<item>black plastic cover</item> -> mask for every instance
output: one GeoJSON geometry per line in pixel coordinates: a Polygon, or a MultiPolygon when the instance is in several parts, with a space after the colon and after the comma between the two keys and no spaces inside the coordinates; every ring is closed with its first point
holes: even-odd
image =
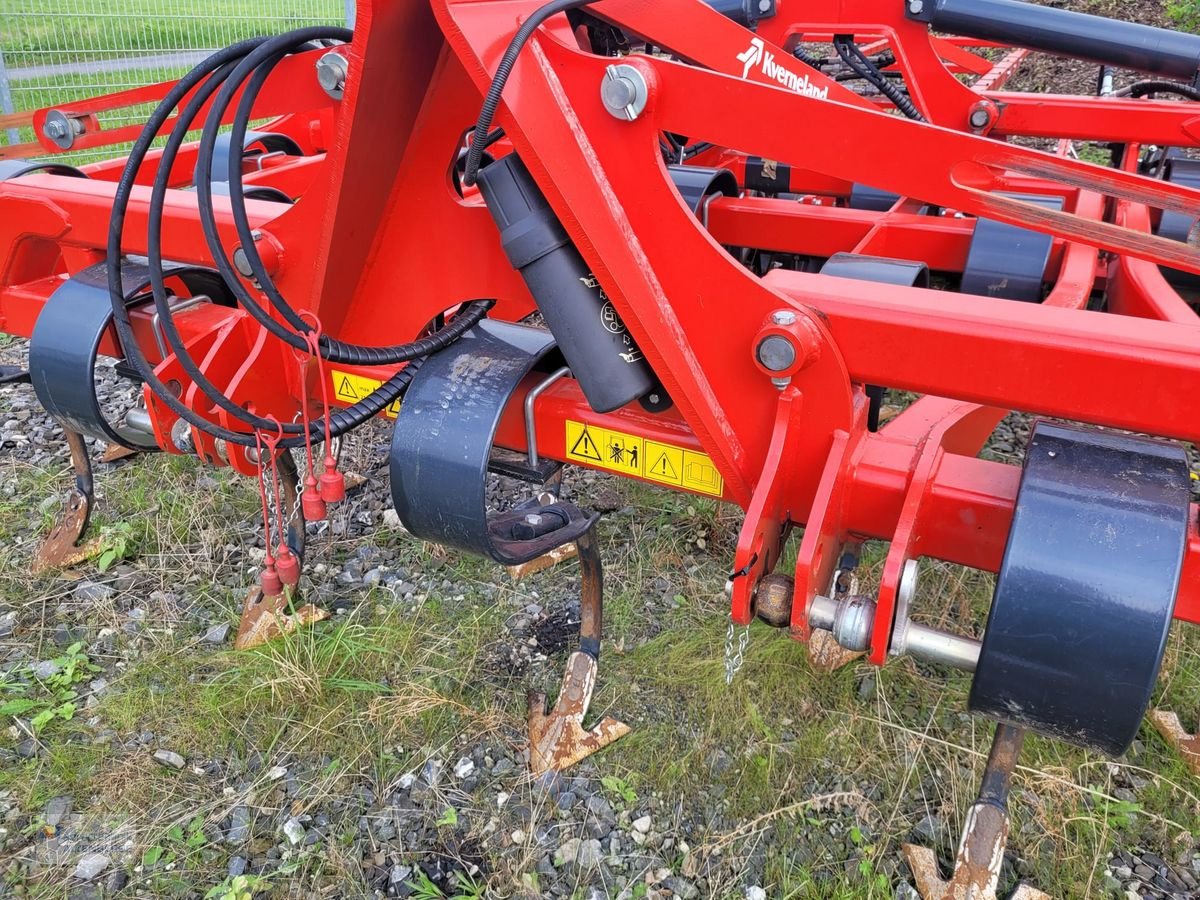
{"type": "MultiPolygon", "coordinates": [[[[42,406],[71,430],[135,450],[148,451],[159,449],[154,442],[140,433],[114,426],[104,417],[96,393],[94,371],[100,342],[112,325],[112,308],[107,279],[107,264],[101,263],[80,271],[66,281],[49,296],[38,316],[29,342],[29,364],[30,378],[42,406]]],[[[229,302],[226,288],[218,273],[202,268],[176,264],[165,266],[165,277],[180,277],[193,293],[207,295],[216,302],[229,302]]],[[[145,266],[127,260],[122,263],[122,285],[126,303],[132,304],[149,300],[149,272],[145,266]]]]}
{"type": "Polygon", "coordinates": [[[562,365],[551,335],[545,330],[485,319],[451,346],[427,358],[410,385],[396,419],[390,455],[391,488],[394,506],[405,528],[417,537],[487,557],[506,565],[515,565],[538,557],[583,535],[598,519],[564,502],[544,507],[526,507],[502,513],[488,512],[486,488],[489,460],[501,416],[521,381],[534,369],[550,372],[562,365]],[[539,527],[531,529],[525,518],[531,513],[541,517],[539,527]]]}
{"type": "Polygon", "coordinates": [[[667,167],[673,183],[688,208],[696,215],[702,214],[702,206],[706,198],[716,194],[733,197],[738,196],[739,189],[735,175],[729,169],[672,164],[667,167]]]}

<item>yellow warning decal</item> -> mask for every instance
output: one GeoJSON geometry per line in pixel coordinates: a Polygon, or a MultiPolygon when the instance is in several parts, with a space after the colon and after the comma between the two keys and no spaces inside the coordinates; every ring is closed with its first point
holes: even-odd
{"type": "Polygon", "coordinates": [[[708,455],[676,446],[585,423],[566,420],[566,456],[568,460],[693,491],[719,496],[723,495],[723,479],[708,455]]]}
{"type": "MultiPolygon", "coordinates": [[[[351,373],[331,369],[330,373],[335,396],[340,400],[348,404],[353,404],[365,398],[382,384],[380,381],[351,373]]],[[[396,400],[383,411],[389,418],[395,418],[399,412],[400,401],[396,400]]]]}

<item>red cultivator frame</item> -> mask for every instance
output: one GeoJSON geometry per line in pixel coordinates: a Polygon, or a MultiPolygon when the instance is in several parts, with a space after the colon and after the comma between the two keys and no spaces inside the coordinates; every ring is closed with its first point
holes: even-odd
{"type": "MultiPolygon", "coordinates": [[[[340,495],[335,459],[297,474],[283,448],[322,442],[380,412],[398,415],[391,473],[398,512],[411,531],[517,565],[574,542],[590,574],[582,651],[572,659],[557,715],[535,710],[534,768],[566,764],[618,735],[621,725],[581,731],[599,647],[599,572],[586,511],[550,499],[506,513],[487,513],[481,487],[489,469],[543,483],[568,462],[734,502],[747,512],[727,585],[734,623],[758,616],[806,641],[814,630],[878,664],[903,652],[975,671],[971,707],[1003,722],[955,882],[994,888],[998,859],[979,857],[984,832],[1003,835],[1006,785],[1025,727],[1120,754],[1145,713],[1171,619],[1200,623],[1200,537],[1182,442],[1200,438],[1200,324],[1185,297],[1200,267],[1191,232],[1200,209],[1200,173],[1185,152],[1200,143],[1200,39],[1003,0],[781,0],[777,2],[453,0],[360,3],[354,36],[323,28],[231,49],[179,85],[162,84],[35,113],[39,143],[0,150],[10,158],[140,139],[132,158],[75,169],[0,163],[0,328],[32,337],[30,375],[42,400],[72,434],[191,455],[253,475],[270,469],[303,498],[248,610],[247,629],[273,626],[297,580],[302,523],[340,495]],[[983,641],[912,624],[909,603],[922,556],[1001,573],[983,641]],[[1102,96],[1028,95],[1002,90],[1030,47],[1100,63],[1102,96]],[[90,375],[96,351],[121,356],[145,383],[146,407],[111,425],[95,406],[90,375]],[[1010,409],[1077,423],[1037,425],[1023,470],[977,458],[986,438],[1010,409]],[[891,542],[877,596],[848,597],[837,577],[865,538],[891,542]],[[146,148],[178,102],[206,129],[200,143],[185,143],[186,119],[164,151],[146,148]],[[107,111],[167,98],[147,130],[99,127],[107,111]],[[924,395],[880,428],[876,420],[885,388],[924,395]],[[794,572],[776,572],[784,542],[803,525],[794,572]],[[1078,160],[1077,141],[1102,143],[1111,166],[1078,160]],[[1110,66],[1154,75],[1114,93],[1110,66]],[[258,134],[244,131],[250,113],[275,119],[258,134]],[[537,308],[549,329],[516,326],[537,308]],[[1050,153],[1010,141],[1037,137],[1050,153]]],[[[87,521],[87,453],[76,453],[76,509],[45,561],[60,561],[87,521]]],[[[1158,717],[1189,753],[1177,719],[1158,717]]]]}

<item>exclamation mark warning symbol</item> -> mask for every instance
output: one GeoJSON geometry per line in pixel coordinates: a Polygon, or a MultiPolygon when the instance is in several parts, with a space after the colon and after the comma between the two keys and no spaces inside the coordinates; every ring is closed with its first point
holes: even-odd
{"type": "Polygon", "coordinates": [[[569,456],[596,462],[602,462],[603,458],[596,444],[586,426],[584,426],[569,451],[569,456]]]}

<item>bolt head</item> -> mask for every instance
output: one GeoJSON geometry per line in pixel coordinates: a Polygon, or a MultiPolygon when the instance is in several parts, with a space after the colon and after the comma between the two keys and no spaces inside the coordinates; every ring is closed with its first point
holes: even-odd
{"type": "Polygon", "coordinates": [[[797,320],[796,314],[790,310],[779,310],[772,313],[771,320],[774,324],[782,326],[789,326],[795,324],[797,320]]]}
{"type": "Polygon", "coordinates": [[[185,420],[179,419],[173,425],[171,431],[171,440],[176,449],[183,453],[191,453],[195,450],[191,427],[185,420]]]}
{"type": "Polygon", "coordinates": [[[606,78],[602,83],[602,100],[607,108],[611,111],[618,111],[622,113],[634,104],[636,97],[636,87],[631,80],[618,76],[611,78],[606,78]]]}
{"type": "Polygon", "coordinates": [[[50,121],[46,122],[43,130],[45,135],[51,139],[60,138],[66,135],[67,130],[63,122],[59,121],[50,121]]]}
{"type": "Polygon", "coordinates": [[[793,366],[796,361],[797,355],[794,343],[789,339],[781,335],[768,335],[759,344],[757,350],[757,357],[759,361],[768,371],[777,372],[786,370],[793,366]]]}
{"type": "Polygon", "coordinates": [[[913,15],[919,15],[923,12],[924,6],[923,0],[910,0],[908,7],[909,12],[913,15]]]}
{"type": "Polygon", "coordinates": [[[758,7],[760,13],[765,14],[771,12],[773,0],[760,0],[758,7]]]}
{"type": "Polygon", "coordinates": [[[232,255],[232,262],[236,270],[242,275],[247,278],[251,278],[254,274],[249,262],[248,258],[243,248],[239,246],[234,251],[232,255]]]}
{"type": "Polygon", "coordinates": [[[542,516],[539,514],[531,513],[524,516],[524,522],[529,525],[535,527],[542,525],[542,516]]]}
{"type": "Polygon", "coordinates": [[[970,125],[974,128],[983,128],[987,126],[991,118],[989,112],[983,108],[978,108],[971,111],[969,119],[970,125]]]}

